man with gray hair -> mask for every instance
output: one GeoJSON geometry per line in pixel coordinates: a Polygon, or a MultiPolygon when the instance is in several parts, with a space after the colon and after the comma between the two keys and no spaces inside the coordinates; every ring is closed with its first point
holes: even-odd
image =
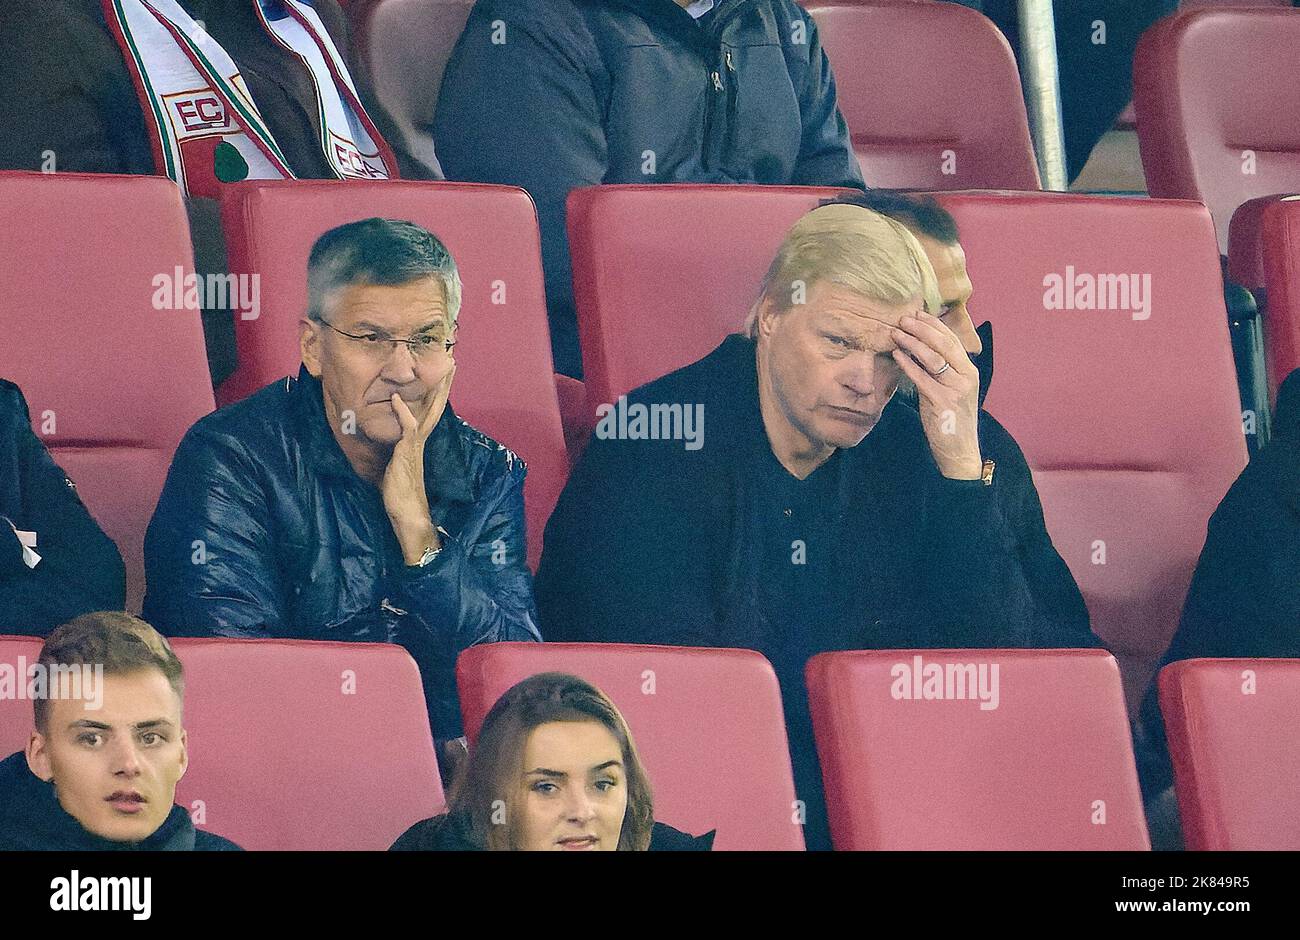
{"type": "Polygon", "coordinates": [[[792,227],[767,274],[744,335],[731,335],[709,356],[631,393],[629,402],[702,404],[707,432],[695,451],[667,441],[593,438],[548,524],[537,590],[545,639],[751,648],[768,656],[781,683],[797,790],[806,810],[805,840],[811,849],[829,846],[803,676],[807,658],[823,651],[863,648],[1018,647],[1035,645],[1030,598],[996,501],[996,467],[980,451],[977,432],[978,374],[957,336],[939,319],[940,297],[934,272],[917,240],[898,222],[854,205],[815,208],[792,227]],[[885,408],[905,375],[919,390],[916,409],[885,408]]]}
{"type": "Polygon", "coordinates": [[[166,634],[393,642],[406,646],[420,667],[435,738],[450,740],[462,734],[453,668],[460,650],[482,642],[539,639],[525,548],[523,488],[526,468],[518,457],[456,416],[449,403],[461,285],[454,261],[436,237],[413,223],[373,218],[327,231],[314,245],[308,264],[309,308],[300,321],[301,368],[297,379],[287,378],[196,422],[178,448],[146,540],[146,617],[166,634]]]}

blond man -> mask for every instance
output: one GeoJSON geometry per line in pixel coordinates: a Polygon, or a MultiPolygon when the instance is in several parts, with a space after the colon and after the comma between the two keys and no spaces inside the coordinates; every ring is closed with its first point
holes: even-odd
{"type": "Polygon", "coordinates": [[[803,681],[804,663],[815,653],[834,649],[1034,645],[1029,595],[996,501],[996,466],[981,454],[977,429],[979,375],[957,336],[939,319],[940,297],[934,272],[916,238],[897,222],[856,205],[815,208],[791,229],[764,279],[744,334],[730,336],[708,357],[631,393],[623,420],[597,433],[548,524],[537,594],[545,639],[742,647],[760,650],[772,661],[782,685],[799,798],[806,804],[806,842],[815,849],[828,845],[803,681]],[[695,440],[684,442],[663,433],[676,407],[694,418],[695,440]],[[885,408],[904,376],[918,389],[917,409],[885,408]],[[634,434],[636,406],[659,418],[652,435],[634,434]]]}

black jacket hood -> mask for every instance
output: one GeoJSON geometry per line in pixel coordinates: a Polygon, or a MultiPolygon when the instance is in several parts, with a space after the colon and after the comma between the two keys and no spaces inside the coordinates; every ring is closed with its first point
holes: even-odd
{"type": "Polygon", "coordinates": [[[66,812],[58,801],[53,784],[42,780],[31,772],[23,752],[17,752],[0,763],[0,851],[173,851],[233,850],[239,847],[223,838],[196,830],[184,808],[175,804],[163,823],[152,835],[138,843],[115,842],[90,833],[72,816],[66,812]]]}

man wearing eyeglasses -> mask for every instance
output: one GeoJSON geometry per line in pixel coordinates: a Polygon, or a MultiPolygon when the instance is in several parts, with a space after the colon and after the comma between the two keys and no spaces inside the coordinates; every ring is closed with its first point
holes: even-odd
{"type": "MultiPolygon", "coordinates": [[[[314,244],[308,264],[308,309],[300,322],[301,368],[296,379],[284,379],[197,422],[179,446],[146,538],[146,617],[166,634],[394,642],[408,648],[421,670],[435,738],[448,741],[461,734],[453,665],[461,649],[483,642],[539,639],[530,574],[526,566],[523,487],[526,468],[519,458],[457,417],[448,401],[456,367],[453,352],[462,287],[454,261],[436,237],[410,222],[370,219],[331,229],[314,244]]],[[[355,695],[369,692],[359,675],[355,695]]]]}

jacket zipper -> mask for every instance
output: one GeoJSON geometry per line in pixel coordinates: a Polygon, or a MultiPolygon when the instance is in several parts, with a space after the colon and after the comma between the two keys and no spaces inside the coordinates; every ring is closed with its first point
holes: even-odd
{"type": "Polygon", "coordinates": [[[722,157],[724,161],[734,148],[734,136],[736,124],[737,95],[738,91],[736,78],[737,72],[730,49],[724,51],[724,63],[729,74],[726,95],[726,116],[727,124],[723,144],[722,157]]]}
{"type": "Polygon", "coordinates": [[[702,163],[705,170],[710,168],[711,143],[716,96],[726,91],[726,107],[725,116],[728,122],[724,135],[724,141],[721,153],[724,157],[730,148],[734,119],[734,81],[736,70],[730,50],[724,50],[723,64],[729,75],[728,86],[724,88],[720,70],[714,69],[710,71],[711,92],[707,92],[706,110],[704,123],[702,163]]]}

